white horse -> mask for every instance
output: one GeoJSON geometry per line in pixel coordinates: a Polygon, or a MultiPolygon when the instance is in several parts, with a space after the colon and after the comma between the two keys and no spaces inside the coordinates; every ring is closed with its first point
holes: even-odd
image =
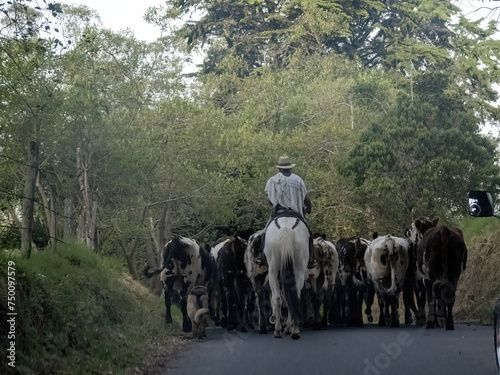
{"type": "Polygon", "coordinates": [[[309,255],[309,230],[303,222],[294,217],[280,217],[269,224],[266,234],[264,251],[268,264],[268,277],[271,294],[272,315],[271,322],[275,324],[274,337],[279,338],[283,335],[283,328],[281,312],[284,305],[288,308],[288,316],[291,323],[291,338],[300,339],[299,324],[302,313],[302,306],[300,300],[300,293],[304,285],[309,255]]]}

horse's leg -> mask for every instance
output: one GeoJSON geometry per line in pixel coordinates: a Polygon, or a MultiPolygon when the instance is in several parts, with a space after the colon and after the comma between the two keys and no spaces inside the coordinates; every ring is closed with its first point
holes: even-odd
{"type": "Polygon", "coordinates": [[[281,312],[282,303],[281,298],[281,293],[279,285],[279,280],[278,282],[276,275],[272,275],[270,270],[269,279],[269,284],[271,291],[271,300],[272,310],[271,323],[275,324],[274,333],[274,338],[281,338],[283,333],[282,331],[281,312]]]}

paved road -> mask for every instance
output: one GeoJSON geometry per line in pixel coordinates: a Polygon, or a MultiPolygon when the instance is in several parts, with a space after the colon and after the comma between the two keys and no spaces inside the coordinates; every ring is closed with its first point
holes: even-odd
{"type": "Polygon", "coordinates": [[[248,374],[269,375],[317,375],[321,374],[352,375],[495,375],[492,327],[478,326],[456,325],[455,331],[446,331],[442,329],[427,330],[420,327],[410,326],[403,326],[399,328],[382,328],[375,325],[367,325],[362,328],[340,327],[330,327],[324,331],[301,330],[301,340],[292,340],[289,335],[277,340],[270,334],[260,336],[258,332],[244,333],[227,332],[224,328],[207,329],[208,338],[195,344],[181,357],[169,363],[163,375],[181,374],[186,375],[244,375],[248,374]]]}

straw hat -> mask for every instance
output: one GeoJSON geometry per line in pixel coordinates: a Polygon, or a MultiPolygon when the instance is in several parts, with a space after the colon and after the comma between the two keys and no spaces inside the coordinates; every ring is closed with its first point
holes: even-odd
{"type": "Polygon", "coordinates": [[[278,165],[275,167],[282,169],[292,169],[297,164],[292,164],[290,158],[287,156],[281,156],[279,159],[278,165]]]}

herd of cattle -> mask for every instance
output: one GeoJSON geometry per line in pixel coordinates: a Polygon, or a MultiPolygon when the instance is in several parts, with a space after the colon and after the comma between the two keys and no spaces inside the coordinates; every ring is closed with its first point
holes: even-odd
{"type": "MultiPolygon", "coordinates": [[[[301,292],[301,299],[303,303],[302,326],[319,329],[331,324],[363,325],[363,308],[368,321],[373,322],[371,307],[376,293],[379,306],[379,326],[399,326],[399,297],[402,292],[405,311],[405,324],[412,324],[412,312],[417,324],[433,328],[444,318],[447,330],[454,329],[452,310],[459,276],[466,266],[467,252],[462,233],[459,229],[436,225],[439,221],[423,217],[413,222],[403,238],[391,235],[379,236],[375,234],[371,240],[357,237],[329,241],[319,235],[314,235],[313,246],[317,267],[307,270],[306,282],[301,292]]],[[[247,331],[254,329],[254,312],[258,314],[259,333],[266,333],[273,325],[270,292],[267,276],[267,265],[254,263],[254,258],[260,246],[261,232],[257,232],[247,240],[237,236],[225,240],[212,248],[208,246],[202,247],[194,240],[182,237],[175,237],[164,246],[162,267],[153,271],[149,266],[143,272],[148,278],[160,274],[164,284],[166,312],[166,322],[172,322],[171,310],[172,298],[180,294],[184,332],[192,332],[195,338],[205,338],[205,328],[209,317],[218,325],[233,330],[247,331]]]]}

